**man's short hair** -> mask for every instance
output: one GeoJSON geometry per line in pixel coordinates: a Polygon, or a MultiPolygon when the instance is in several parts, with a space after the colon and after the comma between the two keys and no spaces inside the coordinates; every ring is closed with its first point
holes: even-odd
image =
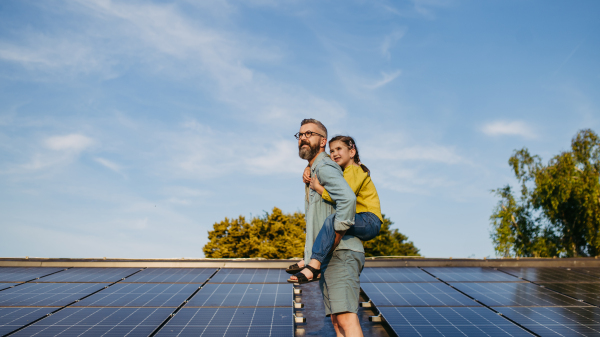
{"type": "Polygon", "coordinates": [[[325,139],[327,139],[327,128],[319,121],[315,119],[311,118],[307,119],[302,120],[301,125],[301,126],[311,123],[317,125],[324,133],[325,139]]]}

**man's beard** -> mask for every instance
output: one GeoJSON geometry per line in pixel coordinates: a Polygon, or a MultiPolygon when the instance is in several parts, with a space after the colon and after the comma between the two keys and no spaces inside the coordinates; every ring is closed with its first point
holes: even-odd
{"type": "Polygon", "coordinates": [[[309,142],[302,142],[299,146],[299,154],[300,158],[311,161],[310,160],[313,158],[318,154],[320,148],[319,144],[315,144],[314,148],[309,142]],[[307,148],[303,147],[304,145],[308,145],[309,147],[307,148]]]}

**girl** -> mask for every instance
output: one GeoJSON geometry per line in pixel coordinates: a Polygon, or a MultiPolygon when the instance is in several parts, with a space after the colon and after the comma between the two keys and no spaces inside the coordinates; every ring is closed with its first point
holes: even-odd
{"type": "MultiPolygon", "coordinates": [[[[378,235],[383,219],[381,214],[379,197],[370,176],[370,171],[360,161],[357,147],[353,138],[348,136],[336,136],[329,141],[331,158],[343,169],[345,179],[356,195],[356,209],[355,224],[344,233],[338,233],[336,241],[336,233],[333,227],[334,223],[332,219],[328,218],[321,229],[313,245],[311,260],[305,269],[302,261],[289,267],[286,271],[293,275],[287,282],[294,283],[308,283],[319,279],[320,269],[321,264],[327,255],[333,251],[344,235],[351,235],[357,237],[363,241],[371,240],[378,235]]],[[[304,171],[304,178],[306,182],[310,181],[310,188],[319,193],[325,201],[333,202],[327,191],[319,182],[316,176],[310,178],[310,167],[304,171]]]]}

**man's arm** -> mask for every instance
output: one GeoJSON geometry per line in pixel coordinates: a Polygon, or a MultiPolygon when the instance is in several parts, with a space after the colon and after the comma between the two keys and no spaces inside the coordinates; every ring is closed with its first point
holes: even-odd
{"type": "Polygon", "coordinates": [[[335,231],[347,231],[354,223],[354,219],[356,211],[356,197],[352,190],[344,178],[340,170],[329,165],[325,164],[319,168],[318,175],[319,181],[328,192],[329,196],[336,204],[336,215],[334,223],[334,227],[335,231]]]}

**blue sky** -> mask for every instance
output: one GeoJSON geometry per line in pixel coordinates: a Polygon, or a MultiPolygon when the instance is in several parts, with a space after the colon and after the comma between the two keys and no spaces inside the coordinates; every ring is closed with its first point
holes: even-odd
{"type": "Polygon", "coordinates": [[[141,1],[68,0],[62,1],[0,1],[0,256],[83,257],[200,257],[212,223],[240,215],[260,215],[276,206],[287,212],[303,211],[302,162],[293,136],[303,118],[314,117],[325,123],[331,134],[348,134],[356,138],[363,162],[370,168],[381,199],[383,213],[429,257],[481,257],[494,255],[489,233],[489,217],[497,201],[489,190],[514,182],[507,161],[514,149],[526,147],[546,160],[569,148],[571,138],[583,127],[600,132],[600,20],[600,3],[596,1],[322,1],[141,1]]]}

